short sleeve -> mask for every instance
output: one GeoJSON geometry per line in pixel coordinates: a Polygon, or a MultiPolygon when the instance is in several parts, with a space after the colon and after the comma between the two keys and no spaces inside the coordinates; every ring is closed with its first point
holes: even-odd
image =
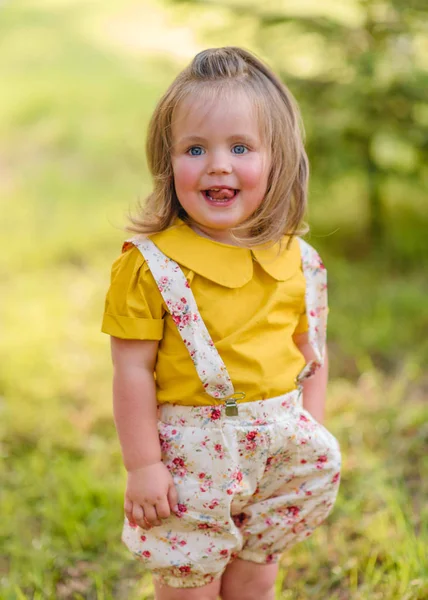
{"type": "Polygon", "coordinates": [[[165,313],[162,298],[144,258],[138,248],[131,244],[124,244],[123,252],[112,265],[110,286],[107,293],[102,324],[102,332],[123,339],[160,340],[163,336],[163,317],[165,313]]]}

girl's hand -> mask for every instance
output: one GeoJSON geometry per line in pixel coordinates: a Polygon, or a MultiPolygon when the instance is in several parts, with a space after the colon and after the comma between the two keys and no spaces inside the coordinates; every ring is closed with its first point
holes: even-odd
{"type": "Polygon", "coordinates": [[[124,507],[126,516],[131,524],[135,524],[144,529],[148,529],[152,526],[156,526],[161,525],[161,520],[170,516],[171,512],[178,512],[178,495],[171,475],[166,466],[161,462],[157,462],[128,472],[127,487],[126,487],[124,507]]]}

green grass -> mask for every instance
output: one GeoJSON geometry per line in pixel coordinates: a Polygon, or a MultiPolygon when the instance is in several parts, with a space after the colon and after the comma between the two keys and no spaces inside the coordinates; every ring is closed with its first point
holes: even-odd
{"type": "MultiPolygon", "coordinates": [[[[81,32],[89,10],[103,12],[102,6],[56,0],[44,8],[32,2],[2,6],[0,67],[3,91],[0,98],[0,191],[2,198],[2,218],[0,222],[0,315],[2,334],[0,340],[1,451],[2,455],[0,599],[152,599],[151,579],[120,545],[124,475],[111,416],[111,373],[108,339],[98,332],[111,262],[119,252],[126,210],[150,189],[143,157],[145,127],[156,99],[178,68],[176,64],[161,57],[128,57],[99,46],[81,32]]],[[[355,210],[355,191],[345,198],[322,194],[322,186],[313,185],[312,243],[321,248],[330,273],[330,349],[333,379],[330,387],[328,425],[340,440],[344,456],[343,478],[338,503],[330,519],[311,539],[284,556],[277,594],[281,600],[422,600],[428,597],[428,513],[426,502],[428,487],[426,378],[421,368],[428,358],[426,277],[415,249],[424,247],[417,227],[392,219],[396,233],[385,256],[368,256],[354,232],[361,231],[364,215],[355,210]],[[336,223],[323,220],[328,213],[340,215],[336,223]]]]}

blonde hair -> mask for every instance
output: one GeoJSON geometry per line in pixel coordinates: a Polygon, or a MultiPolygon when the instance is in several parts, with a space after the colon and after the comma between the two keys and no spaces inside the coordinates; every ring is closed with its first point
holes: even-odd
{"type": "Polygon", "coordinates": [[[172,140],[171,127],[173,115],[181,101],[208,88],[212,98],[227,91],[243,90],[254,103],[262,136],[270,151],[271,165],[265,197],[258,209],[244,222],[230,231],[234,238],[242,246],[250,247],[261,244],[272,244],[280,240],[284,234],[292,236],[306,232],[307,228],[302,222],[306,207],[309,166],[303,142],[303,129],[297,104],[286,86],[258,59],[250,53],[238,47],[226,47],[205,50],[197,54],[188,67],[179,74],[156,106],[149,125],[146,147],[148,165],[153,178],[154,187],[144,204],[139,206],[138,216],[130,216],[131,225],[126,228],[130,232],[148,234],[160,232],[171,226],[177,217],[187,220],[187,215],[181,206],[175,191],[171,155],[172,140]]]}

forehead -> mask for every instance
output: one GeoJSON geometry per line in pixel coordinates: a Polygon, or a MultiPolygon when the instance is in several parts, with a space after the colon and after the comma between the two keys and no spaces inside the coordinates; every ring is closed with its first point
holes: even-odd
{"type": "Polygon", "coordinates": [[[221,135],[226,132],[230,135],[237,133],[244,133],[259,137],[260,131],[258,113],[254,101],[242,90],[225,89],[203,86],[180,101],[173,114],[171,126],[173,138],[195,134],[200,135],[221,135]]]}

